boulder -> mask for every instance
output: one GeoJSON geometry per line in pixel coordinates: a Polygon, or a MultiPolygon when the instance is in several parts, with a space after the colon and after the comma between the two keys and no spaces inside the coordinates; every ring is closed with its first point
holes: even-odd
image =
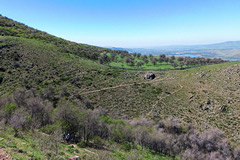
{"type": "Polygon", "coordinates": [[[154,73],[150,72],[150,73],[145,74],[144,79],[148,79],[152,80],[156,77],[154,73]]]}
{"type": "Polygon", "coordinates": [[[71,160],[80,160],[79,156],[75,156],[71,158],[73,159],[71,160]]]}
{"type": "Polygon", "coordinates": [[[2,83],[3,79],[3,77],[0,77],[0,85],[2,83]]]}
{"type": "Polygon", "coordinates": [[[5,69],[0,67],[0,72],[5,72],[7,70],[5,69]]]}

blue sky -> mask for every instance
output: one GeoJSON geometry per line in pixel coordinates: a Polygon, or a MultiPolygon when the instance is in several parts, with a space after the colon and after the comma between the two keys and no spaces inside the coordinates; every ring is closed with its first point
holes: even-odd
{"type": "Polygon", "coordinates": [[[151,46],[204,44],[219,42],[240,40],[240,0],[0,0],[0,14],[26,24],[29,26],[42,30],[62,38],[77,42],[101,46],[130,47],[146,47],[151,46]]]}

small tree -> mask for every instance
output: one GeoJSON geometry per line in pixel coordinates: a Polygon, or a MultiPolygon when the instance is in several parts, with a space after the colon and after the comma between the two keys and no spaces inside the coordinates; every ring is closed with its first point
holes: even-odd
{"type": "Polygon", "coordinates": [[[167,63],[169,62],[169,58],[167,57],[163,60],[167,63]]]}
{"type": "Polygon", "coordinates": [[[156,58],[152,58],[151,61],[153,65],[156,65],[157,61],[156,58]]]}
{"type": "Polygon", "coordinates": [[[178,67],[178,64],[174,62],[172,65],[174,68],[178,67]]]}
{"type": "Polygon", "coordinates": [[[184,60],[184,58],[183,57],[179,57],[178,60],[179,62],[184,60]]]}
{"type": "Polygon", "coordinates": [[[141,67],[144,63],[141,61],[139,61],[139,63],[138,61],[136,65],[139,67],[141,67]]]}
{"type": "Polygon", "coordinates": [[[184,64],[183,60],[182,62],[181,60],[179,63],[180,68],[183,68],[184,64]]]}
{"type": "Polygon", "coordinates": [[[169,58],[174,61],[175,60],[175,56],[174,55],[169,58]]]}

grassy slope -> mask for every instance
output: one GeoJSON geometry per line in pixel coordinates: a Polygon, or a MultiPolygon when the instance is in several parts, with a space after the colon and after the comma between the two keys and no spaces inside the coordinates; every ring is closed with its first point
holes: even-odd
{"type": "Polygon", "coordinates": [[[153,159],[164,160],[172,159],[174,158],[169,158],[146,149],[142,149],[139,145],[136,149],[127,150],[124,145],[106,141],[102,143],[110,149],[104,149],[88,148],[90,147],[85,148],[81,147],[81,148],[74,144],[69,144],[63,143],[61,139],[57,140],[50,136],[36,131],[34,132],[25,132],[19,133],[20,137],[15,137],[13,129],[9,128],[1,128],[0,139],[0,144],[4,149],[5,152],[10,154],[13,159],[21,160],[34,159],[70,159],[75,156],[79,156],[81,160],[82,159],[102,159],[102,160],[106,158],[120,160],[127,160],[131,158],[135,158],[145,160],[149,160],[153,159]]]}
{"type": "MultiPolygon", "coordinates": [[[[64,100],[70,100],[76,105],[85,106],[86,100],[90,102],[92,107],[103,107],[107,109],[109,116],[126,118],[141,117],[146,117],[156,119],[163,119],[172,116],[179,118],[203,130],[212,127],[217,127],[222,129],[233,142],[240,142],[239,132],[240,124],[239,95],[240,93],[238,89],[240,84],[239,71],[240,63],[227,63],[196,68],[180,71],[168,71],[164,72],[154,71],[157,76],[157,80],[149,81],[144,80],[143,77],[146,71],[129,71],[117,69],[110,69],[94,62],[70,53],[63,52],[62,48],[52,43],[37,40],[4,36],[0,38],[0,68],[4,68],[5,71],[0,71],[0,77],[3,77],[3,81],[0,85],[0,96],[8,95],[18,88],[24,87],[34,89],[38,95],[51,87],[53,90],[53,101],[59,103],[64,100]]],[[[8,145],[5,141],[2,145],[8,145]]]]}
{"type": "Polygon", "coordinates": [[[102,48],[94,46],[82,44],[80,44],[62,39],[39,30],[30,27],[24,24],[20,23],[8,18],[1,15],[0,16],[0,36],[9,36],[20,37],[30,39],[36,39],[40,41],[52,44],[57,47],[63,52],[74,54],[83,57],[87,58],[94,59],[94,54],[99,54],[104,51],[111,51],[108,49],[102,48]]]}
{"type": "Polygon", "coordinates": [[[147,83],[143,80],[144,72],[136,72],[136,76],[138,77],[138,82],[134,85],[113,89],[103,91],[94,93],[87,93],[88,97],[95,103],[101,106],[105,106],[111,113],[112,115],[130,117],[147,117],[155,119],[164,119],[170,116],[178,117],[178,118],[197,126],[203,130],[214,127],[222,129],[232,141],[239,143],[240,141],[239,135],[240,121],[239,98],[240,92],[238,88],[240,83],[239,74],[240,63],[225,63],[223,64],[213,65],[201,67],[180,71],[155,72],[157,79],[164,79],[160,81],[155,80],[150,83],[147,83]],[[156,93],[160,88],[163,92],[156,93]]]}
{"type": "MultiPolygon", "coordinates": [[[[70,100],[77,105],[84,106],[84,102],[86,99],[92,101],[80,91],[95,90],[104,87],[115,86],[119,84],[132,83],[135,79],[131,77],[131,80],[124,79],[125,71],[109,69],[92,61],[67,53],[60,52],[58,47],[41,41],[22,38],[10,37],[0,37],[0,44],[1,48],[0,53],[1,58],[0,68],[2,68],[6,71],[0,73],[2,78],[4,77],[2,84],[0,86],[0,95],[3,96],[9,95],[17,89],[23,87],[34,89],[36,94],[40,94],[52,86],[53,90],[54,101],[61,103],[63,101],[70,100]],[[83,98],[79,99],[79,94],[83,98]]],[[[18,159],[27,159],[32,157],[44,159],[46,155],[40,148],[42,136],[36,133],[22,133],[28,135],[21,138],[17,138],[13,136],[13,132],[10,128],[1,132],[0,137],[4,139],[0,142],[1,146],[6,147],[6,151],[10,152],[12,157],[18,159]]],[[[129,152],[122,149],[121,144],[114,143],[115,149],[106,152],[110,157],[118,159],[128,159],[128,157],[138,155],[144,159],[166,159],[168,158],[161,155],[155,154],[150,151],[140,149],[140,148],[132,150],[135,154],[133,155],[129,152]]],[[[87,149],[94,153],[88,153],[85,149],[75,147],[75,149],[68,149],[72,147],[67,145],[61,144],[59,153],[61,153],[63,157],[68,158],[74,155],[80,155],[80,157],[91,159],[95,159],[97,154],[102,154],[101,150],[90,148],[87,149]]],[[[129,72],[129,76],[134,75],[133,73],[129,72]]],[[[97,104],[93,104],[94,107],[99,105],[97,104]]]]}
{"type": "Polygon", "coordinates": [[[147,81],[143,79],[145,71],[129,71],[117,69],[109,69],[92,61],[80,58],[71,54],[59,52],[58,48],[53,45],[35,40],[28,40],[23,38],[1,37],[2,45],[12,45],[12,47],[3,47],[1,50],[1,67],[5,68],[6,72],[0,72],[4,77],[3,83],[0,86],[1,91],[0,95],[10,94],[16,89],[20,87],[25,87],[34,88],[37,93],[44,92],[49,86],[53,86],[54,98],[59,103],[58,99],[66,99],[71,101],[78,105],[84,106],[85,99],[91,103],[91,107],[102,107],[106,108],[109,114],[114,117],[122,117],[126,118],[141,117],[146,117],[158,119],[163,119],[169,116],[174,116],[194,124],[202,129],[210,127],[218,127],[224,130],[231,139],[239,142],[239,114],[238,101],[239,91],[237,88],[239,85],[238,71],[239,63],[229,63],[207,66],[180,71],[155,72],[158,78],[152,81],[147,81]],[[14,69],[14,63],[18,63],[20,67],[14,69]],[[225,105],[226,111],[221,111],[225,105]],[[17,62],[16,57],[21,56],[17,62]]]}

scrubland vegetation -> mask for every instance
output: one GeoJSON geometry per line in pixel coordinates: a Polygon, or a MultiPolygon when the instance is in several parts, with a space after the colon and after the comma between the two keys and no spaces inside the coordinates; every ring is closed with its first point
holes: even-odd
{"type": "Polygon", "coordinates": [[[107,49],[70,42],[50,35],[46,33],[33,29],[4,17],[0,17],[0,73],[0,145],[16,159],[67,159],[77,155],[84,159],[230,159],[239,159],[240,155],[239,142],[240,125],[239,116],[239,79],[240,67],[239,63],[224,63],[219,59],[189,58],[159,56],[132,54],[122,51],[114,51],[107,49]],[[148,72],[142,69],[177,68],[192,67],[196,68],[181,70],[159,71],[152,71],[157,75],[153,81],[143,79],[144,75],[148,72]],[[70,145],[62,141],[62,132],[71,134],[71,140],[70,145]],[[126,70],[121,68],[130,68],[139,70],[126,70]],[[116,66],[120,68],[111,68],[110,66],[116,66]]]}
{"type": "MultiPolygon", "coordinates": [[[[224,133],[216,129],[201,133],[197,131],[190,125],[185,125],[172,118],[162,121],[154,122],[143,119],[134,119],[130,121],[115,120],[107,116],[105,110],[101,108],[97,108],[93,110],[85,110],[79,106],[75,106],[71,103],[65,102],[53,107],[53,104],[48,101],[36,96],[33,91],[21,89],[14,92],[12,97],[5,98],[2,99],[0,104],[1,110],[0,116],[3,127],[10,126],[12,127],[14,132],[14,137],[22,138],[20,137],[28,138],[21,135],[30,130],[34,134],[41,131],[43,135],[51,138],[51,145],[47,142],[37,145],[32,148],[39,149],[43,156],[50,158],[56,157],[60,158],[58,150],[59,150],[61,141],[61,132],[70,133],[71,137],[71,143],[74,143],[81,148],[84,147],[92,147],[98,149],[106,149],[107,151],[111,142],[121,144],[124,150],[129,151],[136,149],[140,146],[146,149],[150,149],[156,153],[159,157],[165,155],[169,157],[183,159],[238,159],[240,153],[238,148],[234,149],[231,146],[224,134],[224,133]],[[44,150],[48,150],[48,152],[44,152],[44,150]]],[[[17,148],[15,143],[11,142],[12,148],[17,148]]],[[[109,156],[107,152],[106,157],[101,157],[104,159],[109,156]]],[[[131,155],[135,156],[139,155],[131,155]]]]}

